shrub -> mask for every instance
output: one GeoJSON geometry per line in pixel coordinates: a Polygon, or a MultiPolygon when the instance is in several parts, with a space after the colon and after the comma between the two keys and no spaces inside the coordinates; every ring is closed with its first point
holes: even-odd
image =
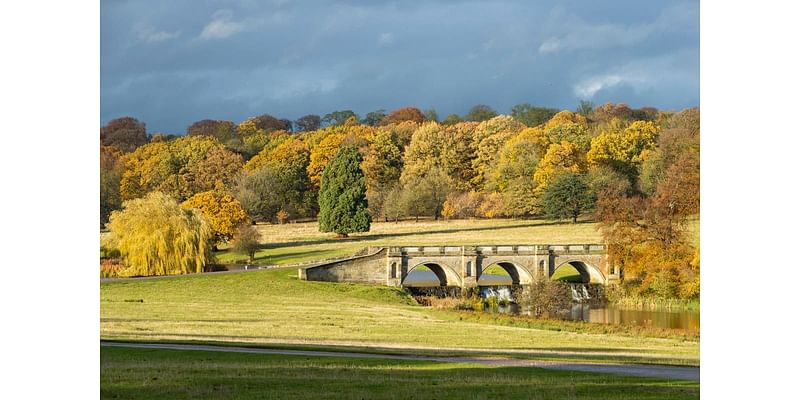
{"type": "Polygon", "coordinates": [[[572,292],[568,283],[557,281],[552,281],[544,279],[538,279],[528,287],[518,291],[516,295],[517,303],[524,309],[530,309],[532,315],[536,316],[553,317],[570,309],[572,302],[572,292]]]}

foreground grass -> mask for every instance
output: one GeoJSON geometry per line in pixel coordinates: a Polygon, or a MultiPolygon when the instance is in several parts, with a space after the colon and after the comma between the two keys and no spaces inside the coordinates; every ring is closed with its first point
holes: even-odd
{"type": "Polygon", "coordinates": [[[699,397],[699,383],[587,373],[555,371],[526,367],[490,367],[472,364],[459,364],[422,361],[378,360],[366,359],[223,353],[194,351],[107,348],[101,349],[101,398],[129,399],[133,398],[162,399],[190,398],[231,399],[408,399],[427,398],[448,399],[481,398],[560,399],[564,398],[619,399],[686,399],[699,397]]]}
{"type": "Polygon", "coordinates": [[[299,281],[293,268],[230,274],[202,275],[156,280],[137,280],[101,283],[101,338],[114,340],[223,342],[262,345],[282,344],[379,348],[415,348],[419,351],[464,351],[474,349],[523,357],[543,357],[584,360],[692,365],[699,365],[699,342],[688,340],[560,331],[522,326],[509,326],[451,318],[416,305],[414,300],[399,289],[368,285],[299,281]]]}

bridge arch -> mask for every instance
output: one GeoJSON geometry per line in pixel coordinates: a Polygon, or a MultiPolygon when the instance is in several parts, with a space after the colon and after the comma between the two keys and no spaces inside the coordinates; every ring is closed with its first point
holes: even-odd
{"type": "Polygon", "coordinates": [[[600,269],[582,260],[575,259],[562,262],[553,270],[553,277],[558,269],[568,265],[573,267],[580,275],[582,283],[603,284],[607,281],[600,269]]]}
{"type": "Polygon", "coordinates": [[[401,285],[405,286],[406,278],[416,269],[421,266],[425,266],[434,273],[439,280],[441,286],[462,286],[462,279],[453,268],[440,262],[427,261],[418,263],[408,270],[404,277],[403,281],[401,285]]]}
{"type": "Polygon", "coordinates": [[[494,261],[486,264],[482,269],[477,283],[480,285],[480,278],[485,272],[489,268],[494,265],[497,265],[507,272],[512,281],[512,285],[529,284],[533,282],[533,275],[525,268],[516,263],[504,260],[500,261],[494,261]]]}

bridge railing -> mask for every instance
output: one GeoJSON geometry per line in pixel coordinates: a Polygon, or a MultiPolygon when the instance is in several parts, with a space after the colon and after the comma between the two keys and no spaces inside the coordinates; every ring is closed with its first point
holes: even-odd
{"type": "Polygon", "coordinates": [[[458,255],[466,253],[491,254],[538,254],[552,252],[559,253],[580,254],[601,253],[606,251],[606,244],[561,244],[557,245],[541,244],[522,244],[520,245],[488,245],[466,246],[394,246],[388,247],[389,254],[400,255],[458,255]]]}

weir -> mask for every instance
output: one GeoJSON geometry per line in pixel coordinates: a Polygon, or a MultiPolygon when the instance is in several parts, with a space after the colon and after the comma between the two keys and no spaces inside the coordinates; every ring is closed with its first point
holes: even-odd
{"type": "Polygon", "coordinates": [[[424,266],[435,274],[441,286],[468,288],[480,286],[479,280],[488,267],[496,264],[507,272],[512,285],[529,285],[536,279],[549,279],[560,266],[570,264],[580,273],[582,283],[607,285],[619,282],[620,268],[609,264],[605,244],[525,244],[520,245],[463,246],[410,246],[370,247],[361,255],[339,260],[329,261],[299,269],[299,278],[303,280],[384,284],[391,286],[402,286],[409,273],[416,268],[424,266]]]}

